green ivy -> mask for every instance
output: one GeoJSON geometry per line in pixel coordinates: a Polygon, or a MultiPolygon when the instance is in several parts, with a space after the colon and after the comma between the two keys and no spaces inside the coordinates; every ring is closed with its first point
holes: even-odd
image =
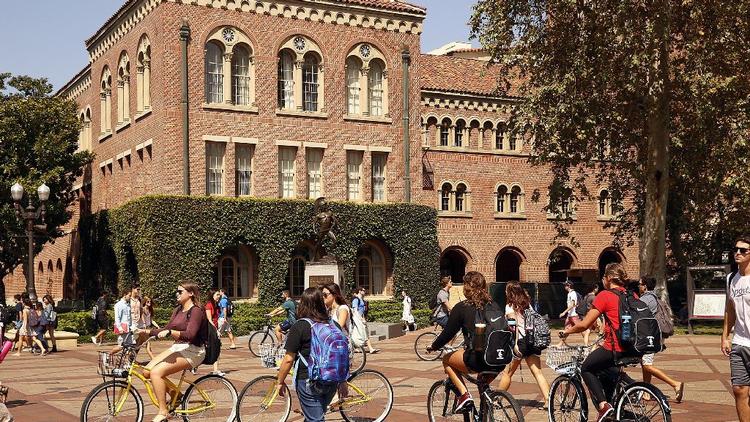
{"type": "MultiPolygon", "coordinates": [[[[315,238],[313,223],[314,207],[311,201],[274,199],[167,196],[147,196],[132,201],[120,207],[91,216],[81,225],[85,229],[82,237],[83,257],[90,252],[92,258],[81,263],[82,285],[91,287],[89,295],[101,288],[106,288],[116,279],[120,288],[139,282],[145,294],[154,297],[158,303],[174,302],[174,287],[182,280],[196,281],[204,290],[210,288],[217,259],[228,249],[242,244],[253,248],[259,260],[258,271],[259,302],[268,306],[277,305],[279,294],[286,286],[286,274],[291,253],[301,242],[315,238]]],[[[347,202],[331,202],[330,207],[338,219],[337,242],[324,244],[329,254],[336,256],[342,265],[345,292],[354,288],[354,267],[358,248],[367,240],[377,240],[386,245],[393,259],[394,292],[406,287],[415,301],[425,303],[437,288],[439,275],[439,253],[436,211],[430,207],[408,204],[358,204],[347,202]]]]}

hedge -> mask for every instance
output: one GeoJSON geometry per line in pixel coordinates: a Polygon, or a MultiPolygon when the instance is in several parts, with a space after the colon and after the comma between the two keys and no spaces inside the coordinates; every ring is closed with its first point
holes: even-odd
{"type": "MultiPolygon", "coordinates": [[[[125,287],[137,280],[145,294],[154,297],[158,303],[172,303],[175,286],[182,280],[193,280],[206,289],[210,288],[217,259],[228,249],[242,244],[252,248],[259,259],[258,274],[259,302],[269,306],[277,304],[280,291],[286,288],[286,274],[291,253],[301,242],[315,239],[313,224],[314,207],[312,201],[275,199],[166,196],[145,196],[114,209],[97,213],[83,222],[81,275],[82,285],[89,289],[89,295],[103,288],[125,287]]],[[[330,202],[330,208],[337,216],[336,243],[328,241],[324,245],[329,254],[336,256],[342,266],[345,291],[350,291],[354,286],[354,268],[358,248],[367,241],[377,241],[386,246],[393,259],[394,292],[406,286],[415,301],[424,302],[437,290],[439,275],[439,248],[437,238],[437,217],[434,208],[410,204],[361,204],[346,202],[330,202]]]]}

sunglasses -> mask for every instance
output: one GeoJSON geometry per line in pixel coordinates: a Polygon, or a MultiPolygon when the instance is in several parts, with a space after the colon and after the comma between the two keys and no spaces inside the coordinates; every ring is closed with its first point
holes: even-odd
{"type": "Polygon", "coordinates": [[[734,250],[735,253],[738,253],[743,255],[748,253],[749,250],[750,252],[750,248],[748,248],[736,247],[734,250]]]}
{"type": "Polygon", "coordinates": [[[322,296],[325,298],[326,298],[331,295],[330,293],[322,292],[322,296]]]}

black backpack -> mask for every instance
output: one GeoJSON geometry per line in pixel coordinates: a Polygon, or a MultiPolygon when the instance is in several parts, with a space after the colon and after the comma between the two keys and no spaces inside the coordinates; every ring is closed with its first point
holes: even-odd
{"type": "MultiPolygon", "coordinates": [[[[502,369],[513,360],[513,335],[509,330],[504,311],[500,306],[493,302],[489,302],[482,311],[476,310],[475,323],[486,323],[486,337],[482,359],[487,366],[502,369]]],[[[473,348],[473,333],[468,344],[473,348]]]]}
{"type": "MultiPolygon", "coordinates": [[[[216,328],[206,319],[202,322],[207,326],[205,329],[206,331],[205,354],[202,364],[211,365],[217,361],[220,355],[221,349],[221,343],[216,328]]],[[[197,307],[199,311],[205,313],[205,309],[202,307],[197,307]]],[[[189,321],[192,310],[186,316],[187,321],[189,321]]]]}
{"type": "Polygon", "coordinates": [[[233,303],[229,297],[227,295],[226,298],[227,304],[226,315],[228,318],[233,316],[233,303]]]}
{"type": "MultiPolygon", "coordinates": [[[[620,291],[612,288],[610,292],[614,293],[619,299],[619,316],[620,328],[615,331],[618,340],[626,355],[631,356],[641,356],[645,354],[660,352],[663,348],[661,332],[658,322],[646,303],[635,297],[633,293],[629,291],[620,291]],[[623,321],[629,318],[630,332],[624,332],[623,321]]],[[[606,318],[606,314],[604,314],[608,323],[612,326],[611,322],[606,318]]]]}
{"type": "Polygon", "coordinates": [[[583,296],[576,291],[577,299],[577,303],[575,309],[576,312],[579,318],[582,320],[585,316],[589,309],[588,308],[587,303],[585,299],[585,296],[583,296]]]}

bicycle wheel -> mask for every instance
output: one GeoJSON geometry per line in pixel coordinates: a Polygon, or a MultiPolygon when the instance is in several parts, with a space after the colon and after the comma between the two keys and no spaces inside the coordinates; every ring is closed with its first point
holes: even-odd
{"type": "Polygon", "coordinates": [[[291,394],[287,388],[283,397],[275,395],[277,382],[276,376],[260,376],[251,381],[243,388],[238,401],[238,408],[237,412],[238,422],[281,422],[286,421],[290,414],[292,406],[291,401],[291,394]]]}
{"type": "Polygon", "coordinates": [[[583,422],[588,419],[588,406],[584,390],[579,380],[565,375],[560,375],[552,383],[550,387],[550,393],[548,407],[549,422],[575,422],[579,421],[583,422]]]}
{"type": "Polygon", "coordinates": [[[341,408],[340,412],[344,420],[349,421],[365,421],[378,422],[385,421],[392,408],[394,395],[392,386],[385,376],[379,372],[372,370],[365,369],[351,377],[348,382],[348,397],[341,402],[341,408]]]}
{"type": "Polygon", "coordinates": [[[428,415],[428,420],[431,422],[454,421],[464,421],[464,414],[453,413],[457,398],[455,391],[447,386],[445,381],[437,381],[430,388],[427,399],[428,415]]]}
{"type": "Polygon", "coordinates": [[[671,422],[671,411],[667,399],[658,388],[650,384],[641,382],[631,384],[625,388],[622,394],[618,399],[615,408],[616,420],[623,422],[671,422]]]}
{"type": "Polygon", "coordinates": [[[519,403],[509,392],[500,390],[488,392],[490,400],[485,411],[485,422],[524,422],[524,416],[519,403]]]}
{"type": "Polygon", "coordinates": [[[182,416],[184,421],[203,421],[232,422],[236,419],[237,397],[237,391],[229,380],[221,376],[209,374],[199,378],[186,390],[182,403],[182,416]]]}
{"type": "Polygon", "coordinates": [[[143,402],[138,392],[133,388],[128,389],[128,383],[119,380],[105,382],[94,387],[85,399],[81,408],[80,419],[82,422],[97,421],[128,421],[141,422],[143,419],[143,402]]]}
{"type": "Polygon", "coordinates": [[[364,347],[356,347],[352,346],[350,349],[350,377],[356,374],[362,370],[365,366],[367,357],[367,354],[364,347]]]}
{"type": "Polygon", "coordinates": [[[437,337],[437,334],[434,332],[427,332],[419,335],[416,339],[414,344],[414,348],[415,352],[419,359],[426,361],[434,361],[441,357],[442,351],[427,352],[427,347],[431,345],[437,337]]]}
{"type": "Polygon", "coordinates": [[[268,331],[255,331],[250,337],[248,341],[248,347],[251,353],[256,357],[260,357],[260,345],[265,344],[276,344],[276,339],[274,335],[268,331]]]}

